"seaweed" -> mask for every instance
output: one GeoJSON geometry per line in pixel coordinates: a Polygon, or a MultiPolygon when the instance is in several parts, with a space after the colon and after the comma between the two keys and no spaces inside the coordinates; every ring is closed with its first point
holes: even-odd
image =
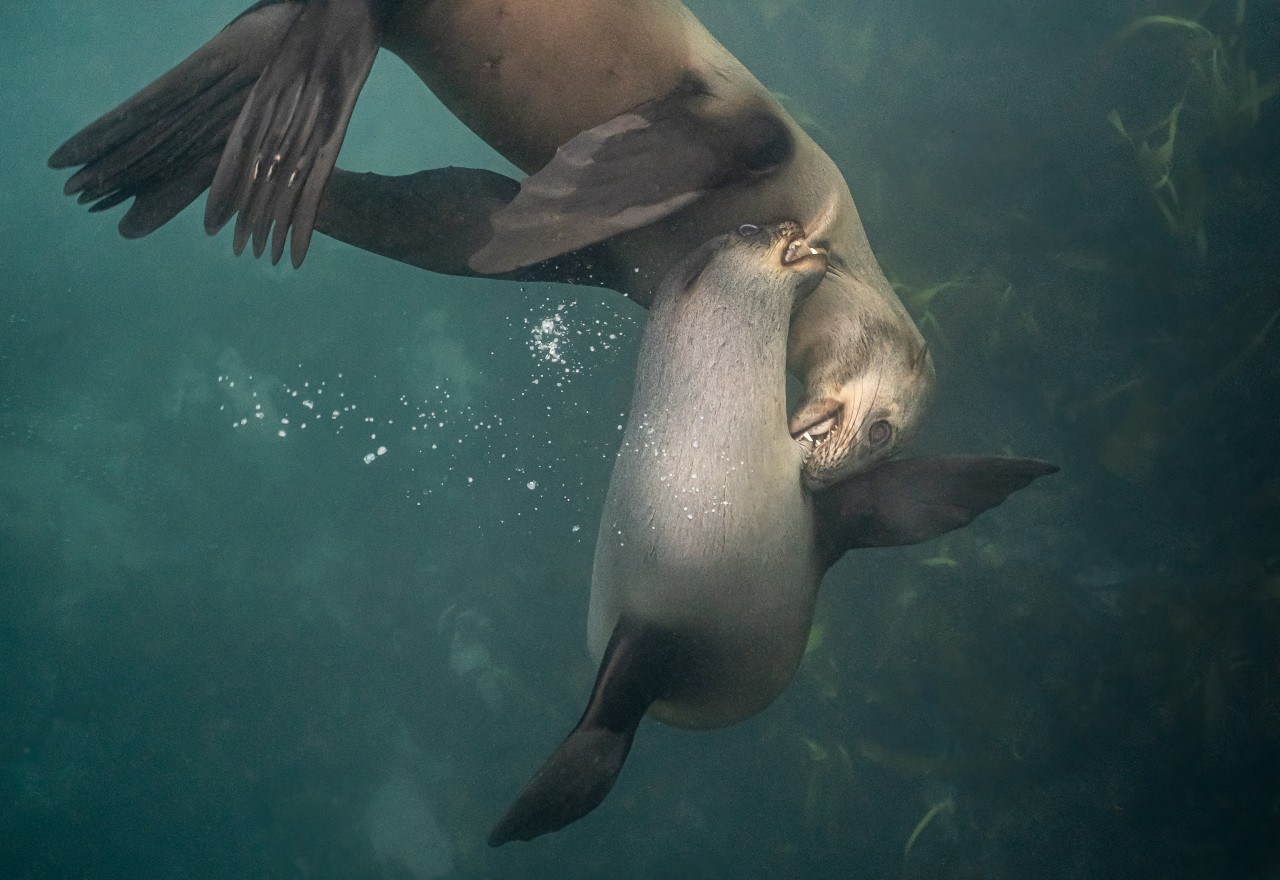
{"type": "Polygon", "coordinates": [[[1194,17],[1172,14],[1142,14],[1114,34],[1105,44],[1104,55],[1111,56],[1149,31],[1170,44],[1155,57],[1182,69],[1182,93],[1165,116],[1134,134],[1126,126],[1117,107],[1106,116],[1109,123],[1134,150],[1139,178],[1151,195],[1171,235],[1189,244],[1201,258],[1208,252],[1208,238],[1205,226],[1206,202],[1210,195],[1202,166],[1204,149],[1211,143],[1219,150],[1227,150],[1244,139],[1259,121],[1265,105],[1280,94],[1280,75],[1263,79],[1249,61],[1246,50],[1246,0],[1235,0],[1234,11],[1216,32],[1200,20],[1216,11],[1214,2],[1205,3],[1194,17]],[[1163,131],[1163,140],[1153,147],[1148,139],[1163,131]],[[1195,124],[1179,126],[1183,111],[1195,124]],[[1170,43],[1167,34],[1177,37],[1170,43]]]}

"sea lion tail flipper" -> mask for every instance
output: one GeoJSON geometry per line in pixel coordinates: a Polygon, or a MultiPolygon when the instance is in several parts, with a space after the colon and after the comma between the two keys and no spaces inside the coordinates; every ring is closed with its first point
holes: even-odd
{"type": "Polygon", "coordinates": [[[134,197],[134,201],[118,225],[125,238],[144,237],[173,218],[211,184],[228,135],[248,93],[303,8],[302,2],[261,2],[240,15],[201,48],[151,84],[71,137],[52,154],[47,163],[55,169],[83,166],[65,183],[64,194],[77,195],[81,204],[93,202],[90,212],[103,211],[134,197]]]}
{"type": "Polygon", "coordinates": [[[700,78],[690,73],[674,91],[577,135],[560,147],[552,161],[524,181],[517,198],[493,218],[493,238],[470,259],[471,268],[486,274],[500,274],[593,244],[666,218],[714,189],[769,173],[789,159],[794,147],[787,124],[766,106],[737,106],[714,95],[700,78]]]}
{"type": "MultiPolygon", "coordinates": [[[[447,167],[394,176],[334,169],[325,188],[316,214],[315,231],[371,252],[437,273],[471,277],[480,275],[467,264],[471,253],[489,234],[491,216],[513,200],[520,187],[517,181],[493,171],[461,167],[447,167]]],[[[618,287],[622,282],[608,257],[598,245],[508,273],[502,277],[525,282],[546,281],[607,287],[618,287]]]]}
{"type": "Polygon", "coordinates": [[[1059,467],[1039,459],[949,455],[886,460],[867,471],[815,493],[819,537],[831,565],[851,548],[917,544],[968,524],[985,511],[1002,503],[1009,495],[1045,475],[1055,473],[1059,467]]]}
{"type": "Polygon", "coordinates": [[[615,783],[631,747],[637,727],[650,705],[669,689],[678,663],[678,647],[668,633],[621,622],[617,625],[605,652],[588,706],[578,724],[540,768],[492,830],[487,842],[496,847],[516,839],[527,841],[562,828],[587,814],[602,802],[615,783]]]}

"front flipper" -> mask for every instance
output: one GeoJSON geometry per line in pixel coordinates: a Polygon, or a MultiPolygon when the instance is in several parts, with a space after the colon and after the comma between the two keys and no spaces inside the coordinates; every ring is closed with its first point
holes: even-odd
{"type": "Polygon", "coordinates": [[[767,105],[732,108],[711,92],[701,80],[690,74],[676,90],[582,133],[565,143],[547,165],[525,180],[516,199],[493,218],[494,237],[470,259],[473,270],[487,274],[499,274],[567,253],[655,222],[673,214],[712,190],[771,172],[789,159],[795,146],[785,122],[767,105]]]}
{"type": "Polygon", "coordinates": [[[261,256],[273,224],[272,261],[277,263],[283,252],[286,237],[292,226],[291,261],[296,268],[303,261],[311,238],[322,192],[336,161],[357,98],[371,68],[380,43],[384,0],[308,0],[251,92],[229,136],[206,202],[205,230],[213,235],[237,212],[233,246],[238,255],[252,235],[255,256],[261,256]]]}
{"type": "Polygon", "coordinates": [[[680,640],[671,632],[619,621],[605,651],[588,707],[578,724],[541,767],[493,829],[487,842],[496,847],[516,839],[527,841],[559,829],[579,819],[599,805],[612,788],[630,749],[637,727],[651,704],[669,692],[685,667],[680,640]]]}
{"type": "MultiPolygon", "coordinates": [[[[512,201],[519,189],[519,182],[493,171],[449,166],[401,176],[349,172],[336,167],[325,188],[314,225],[319,232],[368,251],[434,272],[459,276],[480,276],[468,266],[468,257],[489,234],[492,215],[512,201]]],[[[603,247],[594,246],[495,277],[526,282],[547,281],[618,289],[622,281],[603,247]]]]}
{"type": "Polygon", "coordinates": [[[969,456],[928,456],[888,461],[814,494],[819,542],[831,566],[849,549],[920,543],[963,526],[1040,477],[1057,472],[1058,466],[1037,459],[969,456]]]}
{"type": "Polygon", "coordinates": [[[64,186],[66,195],[78,195],[80,204],[94,202],[89,211],[98,212],[136,198],[118,225],[124,238],[142,238],[170,220],[210,186],[229,133],[248,95],[304,6],[296,0],[266,0],[251,7],[175,68],[70,138],[47,160],[52,168],[83,166],[64,186]]]}

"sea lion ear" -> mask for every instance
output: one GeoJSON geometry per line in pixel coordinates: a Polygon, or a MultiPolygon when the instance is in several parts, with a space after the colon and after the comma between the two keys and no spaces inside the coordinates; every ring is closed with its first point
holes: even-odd
{"type": "Polygon", "coordinates": [[[789,158],[794,146],[785,122],[765,106],[736,108],[709,92],[701,80],[690,74],[676,90],[579,134],[563,145],[547,165],[526,179],[514,201],[492,217],[493,237],[470,258],[471,268],[485,274],[499,274],[537,263],[648,225],[674,214],[711,190],[771,172],[789,158]]]}
{"type": "Polygon", "coordinates": [[[863,547],[893,546],[920,543],[968,524],[985,511],[1002,503],[1010,495],[1038,478],[1058,471],[1057,466],[1038,459],[966,456],[929,456],[887,461],[814,494],[819,540],[832,565],[848,550],[863,547]]]}

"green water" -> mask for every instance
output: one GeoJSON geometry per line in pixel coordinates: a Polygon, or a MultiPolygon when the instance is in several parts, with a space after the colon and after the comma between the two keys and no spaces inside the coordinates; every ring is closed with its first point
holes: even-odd
{"type": "MultiPolygon", "coordinates": [[[[1280,73],[1280,4],[961,0],[701,0],[693,10],[792,110],[845,171],[877,255],[929,340],[941,378],[938,400],[916,448],[1044,456],[1064,469],[965,529],[922,547],[852,553],[824,581],[814,648],[786,693],[762,715],[726,731],[689,733],[645,722],[619,784],[600,810],[558,835],[493,851],[482,844],[490,824],[579,714],[595,674],[582,643],[596,525],[626,409],[643,311],[604,291],[435,277],[317,236],[302,271],[232,256],[229,235],[207,239],[195,208],[140,242],[117,237],[115,215],[86,216],[44,160],[64,138],[165,71],[241,10],[237,2],[0,3],[0,575],[0,878],[1030,877],[1275,878],[1280,872],[1280,479],[1275,462],[1280,425],[1280,102],[1266,88],[1280,73]],[[1166,181],[1144,174],[1139,148],[1165,145],[1169,111],[1182,100],[1166,181]],[[1156,13],[1201,24],[1153,23],[1117,40],[1125,25],[1156,13]]],[[[340,164],[393,174],[446,165],[506,166],[444,111],[394,57],[382,55],[361,97],[340,164]]]]}

